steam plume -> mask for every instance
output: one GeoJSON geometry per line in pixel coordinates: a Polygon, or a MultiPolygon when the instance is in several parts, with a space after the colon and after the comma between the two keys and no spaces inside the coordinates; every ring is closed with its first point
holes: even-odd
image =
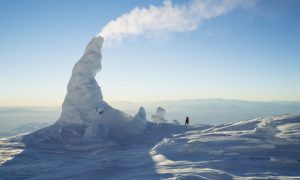
{"type": "Polygon", "coordinates": [[[203,21],[222,15],[238,7],[245,7],[254,4],[254,0],[245,1],[243,0],[191,0],[179,5],[173,4],[171,0],[164,0],[163,5],[159,6],[155,6],[151,5],[147,8],[141,7],[136,7],[128,13],[122,15],[114,20],[110,21],[97,36],[101,35],[109,43],[116,42],[121,42],[124,38],[128,37],[141,35],[152,36],[174,32],[188,32],[196,30],[203,21]]]}

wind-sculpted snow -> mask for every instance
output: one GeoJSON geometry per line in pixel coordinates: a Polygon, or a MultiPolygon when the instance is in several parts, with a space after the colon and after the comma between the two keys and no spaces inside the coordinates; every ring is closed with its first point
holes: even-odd
{"type": "MultiPolygon", "coordinates": [[[[1,157],[0,178],[5,179],[76,179],[80,180],[99,179],[300,179],[300,116],[272,116],[274,117],[261,118],[222,125],[214,126],[199,125],[191,126],[178,125],[163,123],[148,123],[143,133],[140,134],[140,141],[124,145],[117,143],[105,141],[101,143],[93,143],[77,146],[67,146],[63,148],[44,149],[33,147],[26,147],[22,141],[22,136],[0,139],[0,153],[1,157]]],[[[144,113],[141,108],[137,116],[144,113]]]]}
{"type": "MultiPolygon", "coordinates": [[[[201,130],[210,127],[206,125],[200,125],[196,127],[190,126],[181,126],[164,123],[159,124],[149,123],[140,135],[138,139],[127,139],[130,143],[125,144],[117,143],[110,141],[103,141],[100,143],[89,143],[76,146],[74,144],[70,145],[65,145],[64,147],[51,145],[53,149],[30,146],[26,146],[22,140],[22,136],[0,139],[0,177],[7,180],[32,179],[73,179],[82,180],[105,179],[164,179],[170,175],[157,174],[154,162],[151,155],[149,153],[152,147],[158,142],[164,138],[170,138],[175,134],[182,133],[193,130],[201,130]]],[[[143,107],[135,117],[139,116],[143,117],[143,107]]],[[[87,131],[94,131],[92,129],[87,131]]]]}
{"type": "Polygon", "coordinates": [[[156,145],[151,152],[157,165],[160,173],[173,172],[175,177],[190,178],[227,179],[238,178],[277,179],[300,178],[300,116],[272,116],[274,117],[261,118],[213,127],[200,131],[191,131],[183,134],[177,135],[172,138],[165,139],[156,145]],[[187,168],[193,166],[193,170],[187,168]]]}

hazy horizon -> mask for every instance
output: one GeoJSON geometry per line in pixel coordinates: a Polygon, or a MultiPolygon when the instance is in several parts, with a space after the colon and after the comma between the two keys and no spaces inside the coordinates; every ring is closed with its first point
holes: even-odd
{"type": "MultiPolygon", "coordinates": [[[[256,103],[254,102],[263,103],[300,103],[300,100],[294,100],[296,101],[288,100],[264,100],[266,101],[260,100],[254,100],[236,99],[217,98],[196,98],[194,99],[174,99],[158,100],[140,101],[122,100],[110,101],[106,101],[105,99],[103,100],[110,104],[125,103],[140,104],[147,103],[151,103],[170,102],[191,101],[212,100],[217,100],[232,101],[251,102],[256,103]]],[[[8,105],[0,106],[0,108],[42,108],[40,109],[47,108],[61,108],[62,106],[62,102],[61,104],[53,105],[32,105],[34,106],[28,105],[8,105]]]]}
{"type": "MultiPolygon", "coordinates": [[[[245,101],[241,100],[233,100],[216,98],[214,99],[196,99],[192,100],[164,101],[134,102],[125,101],[111,102],[107,102],[113,107],[121,110],[130,115],[134,116],[137,112],[140,106],[142,106],[146,109],[147,119],[151,122],[151,117],[155,112],[157,107],[163,107],[166,111],[166,117],[170,123],[174,119],[182,123],[187,115],[190,116],[192,124],[219,124],[243,120],[282,114],[300,115],[300,102],[286,102],[282,101],[270,102],[245,101]]],[[[34,122],[42,122],[53,123],[59,118],[61,111],[61,106],[47,107],[26,107],[0,107],[0,131],[6,131],[24,124],[34,122]]]]}

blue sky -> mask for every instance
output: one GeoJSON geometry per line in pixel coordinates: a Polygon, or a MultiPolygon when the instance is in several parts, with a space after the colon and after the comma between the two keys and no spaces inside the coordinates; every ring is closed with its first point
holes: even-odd
{"type": "MultiPolygon", "coordinates": [[[[271,101],[275,100],[292,101],[300,101],[300,10],[300,2],[296,0],[275,0],[273,1],[257,1],[254,6],[246,9],[238,8],[219,16],[204,21],[195,31],[178,33],[168,33],[155,38],[140,36],[125,38],[119,45],[107,46],[102,49],[103,58],[102,63],[104,69],[96,76],[106,101],[149,101],[206,98],[225,98],[258,101],[271,101]]],[[[159,6],[163,1],[148,1],[136,0],[130,1],[62,0],[47,0],[43,1],[35,0],[20,1],[16,0],[1,0],[0,5],[0,106],[59,106],[63,101],[73,65],[81,56],[87,43],[110,21],[138,6],[147,7],[151,4],[159,6]]],[[[183,1],[173,1],[174,4],[181,4],[183,1]]]]}

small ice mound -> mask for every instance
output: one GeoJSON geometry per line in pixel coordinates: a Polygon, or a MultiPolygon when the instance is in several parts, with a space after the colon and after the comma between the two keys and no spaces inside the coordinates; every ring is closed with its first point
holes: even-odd
{"type": "Polygon", "coordinates": [[[151,116],[152,121],[155,123],[167,123],[167,119],[165,118],[166,112],[166,110],[161,107],[159,107],[156,109],[156,113],[151,116]]]}
{"type": "Polygon", "coordinates": [[[266,118],[261,121],[254,130],[254,133],[259,136],[262,137],[268,138],[273,137],[275,137],[277,133],[281,132],[277,129],[277,127],[276,123],[273,118],[269,117],[271,118],[266,118]]]}

